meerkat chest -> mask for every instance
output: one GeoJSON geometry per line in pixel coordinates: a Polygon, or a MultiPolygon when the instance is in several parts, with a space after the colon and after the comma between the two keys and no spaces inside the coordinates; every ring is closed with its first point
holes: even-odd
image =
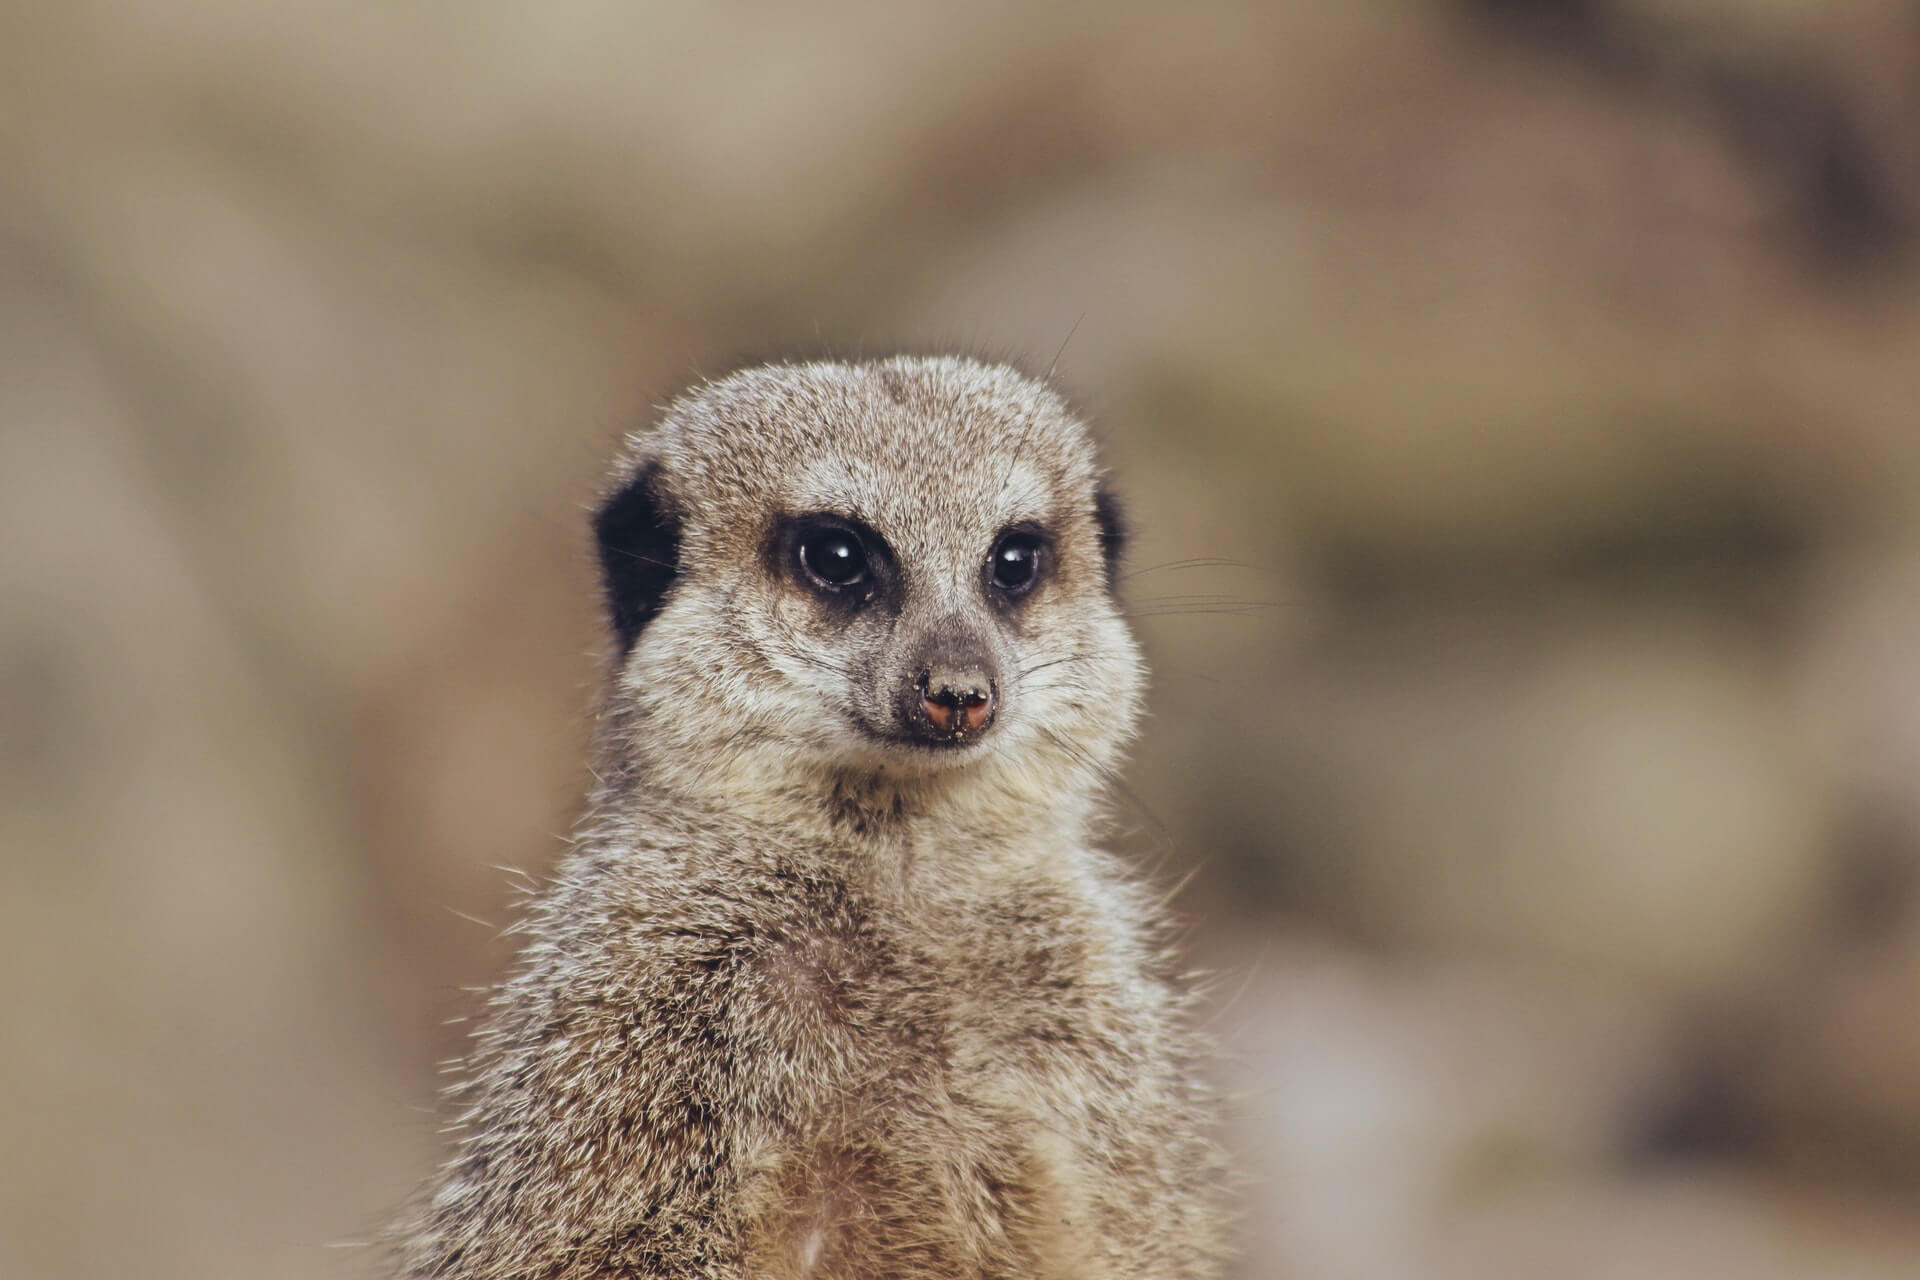
{"type": "Polygon", "coordinates": [[[790,1081],[816,1081],[828,1091],[900,1092],[950,1082],[954,1073],[1016,1073],[1093,1043],[1124,1022],[1129,960],[1089,917],[1089,905],[1057,892],[1021,886],[965,902],[917,902],[911,907],[866,898],[837,883],[806,883],[776,918],[758,922],[748,961],[734,988],[736,1043],[758,1055],[766,1071],[790,1081]]]}
{"type": "Polygon", "coordinates": [[[928,1275],[993,1273],[995,1265],[1016,1272],[1040,1245],[1028,1240],[1036,1205],[1050,1205],[1048,1222],[1071,1217],[1080,1156],[1070,1135],[1084,1128],[1086,1052],[1111,1053],[1090,941],[1029,903],[980,903],[971,915],[946,915],[944,930],[875,912],[850,931],[813,928],[764,948],[743,991],[752,1003],[743,1012],[758,1023],[761,1074],[786,1083],[764,1106],[743,1150],[752,1253],[769,1274],[803,1276],[928,1275]],[[986,1229],[982,1215],[1008,1219],[986,1229]]]}
{"type": "Polygon", "coordinates": [[[988,1050],[1065,1038],[1088,1017],[1091,992],[1084,941],[1043,930],[1015,930],[992,937],[956,922],[950,939],[910,936],[879,921],[852,933],[809,931],[770,937],[760,945],[735,987],[734,1020],[742,1050],[752,1050],[765,1068],[791,1080],[815,1081],[836,1091],[862,1087],[868,1080],[901,1088],[921,1087],[988,1050]]]}

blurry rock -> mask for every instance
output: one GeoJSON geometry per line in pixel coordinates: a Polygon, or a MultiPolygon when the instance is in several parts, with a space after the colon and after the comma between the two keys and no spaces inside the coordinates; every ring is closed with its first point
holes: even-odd
{"type": "Polygon", "coordinates": [[[348,820],[337,804],[320,724],[300,711],[302,691],[278,680],[215,591],[143,464],[137,404],[120,392],[110,363],[54,307],[0,306],[0,347],[14,363],[0,389],[0,601],[0,849],[0,1048],[0,1258],[20,1260],[8,1276],[315,1277],[336,1272],[325,1244],[364,1235],[431,1147],[426,1124],[409,1124],[396,1084],[420,1050],[419,1003],[380,978],[393,959],[369,916],[348,820]]]}
{"type": "Polygon", "coordinates": [[[1920,911],[1909,909],[1896,932],[1828,958],[1771,1021],[1771,1033],[1743,1085],[1768,1150],[1820,1173],[1893,1180],[1911,1187],[1920,1183],[1920,1016],[1920,911]]]}
{"type": "Polygon", "coordinates": [[[1270,746],[1277,800],[1269,811],[1282,837],[1283,880],[1383,940],[1514,953],[1691,997],[1763,986],[1802,955],[1825,888],[1827,799],[1805,757],[1784,689],[1754,651],[1724,628],[1668,616],[1602,613],[1561,615],[1545,627],[1484,625],[1444,639],[1416,626],[1294,671],[1286,702],[1241,731],[1270,746]]]}
{"type": "Polygon", "coordinates": [[[1874,813],[1891,826],[1890,838],[1920,862],[1920,548],[1909,540],[1837,561],[1819,580],[1801,640],[1798,705],[1816,752],[1815,760],[1850,804],[1874,813]]]}
{"type": "Polygon", "coordinates": [[[1920,1223],[1894,1199],[1840,1193],[1813,1181],[1763,1180],[1711,1165],[1645,1166],[1622,1162],[1621,1137],[1687,1066],[1663,999],[1498,962],[1393,962],[1292,930],[1263,940],[1239,937],[1239,959],[1222,961],[1221,1004],[1212,1021],[1225,1044],[1234,1111],[1228,1134],[1246,1181],[1242,1191],[1248,1280],[1274,1275],[1390,1280],[1408,1277],[1566,1276],[1573,1280],[1797,1280],[1810,1276],[1895,1280],[1920,1268],[1920,1223]]]}
{"type": "Polygon", "coordinates": [[[1920,1226],[1897,1207],[1824,1191],[1816,1186],[1766,1182],[1720,1173],[1688,1173],[1626,1180],[1571,1178],[1516,1189],[1433,1226],[1417,1274],[1441,1280],[1482,1280],[1486,1277],[1550,1276],[1562,1280],[1902,1280],[1920,1273],[1920,1226]]]}
{"type": "Polygon", "coordinates": [[[1243,1194],[1251,1257],[1265,1260],[1245,1273],[1380,1280],[1427,1274],[1432,1235],[1441,1224],[1516,1194],[1599,1169],[1611,1158],[1621,1121],[1656,1084],[1664,1070],[1661,1017],[1647,1002],[1598,985],[1534,977],[1488,963],[1395,964],[1304,936],[1290,935],[1247,950],[1252,958],[1228,965],[1221,986],[1232,993],[1215,1019],[1229,1055],[1235,1112],[1230,1132],[1248,1181],[1243,1194]]]}
{"type": "Polygon", "coordinates": [[[1801,704],[1820,765],[1846,814],[1849,836],[1819,946],[1804,969],[1781,993],[1748,1080],[1738,1082],[1775,1148],[1817,1165],[1920,1180],[1920,912],[1920,553],[1891,546],[1880,554],[1839,564],[1822,582],[1803,651],[1801,704]]]}

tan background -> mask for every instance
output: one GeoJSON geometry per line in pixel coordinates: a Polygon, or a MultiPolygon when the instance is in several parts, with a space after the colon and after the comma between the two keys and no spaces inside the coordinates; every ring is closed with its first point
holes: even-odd
{"type": "Polygon", "coordinates": [[[689,379],[763,352],[955,346],[1049,363],[1100,423],[1141,531],[1129,591],[1157,672],[1153,715],[1121,811],[1126,840],[1171,885],[1208,967],[1245,1188],[1245,1277],[1909,1277],[1920,1274],[1920,20],[1912,3],[1679,0],[1242,5],[658,6],[634,3],[12,3],[0,18],[0,1277],[199,1279],[369,1275],[365,1241],[435,1158],[435,1062],[460,1051],[460,1018],[505,959],[514,868],[546,867],[572,818],[600,634],[581,512],[616,434],[689,379]]]}

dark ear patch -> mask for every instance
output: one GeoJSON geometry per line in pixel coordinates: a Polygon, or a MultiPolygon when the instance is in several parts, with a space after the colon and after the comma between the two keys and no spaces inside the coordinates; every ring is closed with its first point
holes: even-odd
{"type": "Polygon", "coordinates": [[[1118,500],[1110,488],[1103,482],[1095,492],[1095,516],[1100,529],[1100,541],[1106,564],[1109,589],[1117,588],[1119,563],[1125,548],[1128,532],[1118,500]]]}
{"type": "Polygon", "coordinates": [[[642,465],[626,485],[607,499],[594,516],[593,522],[610,620],[621,658],[630,652],[644,627],[662,606],[679,573],[680,525],[660,495],[658,462],[642,465]]]}

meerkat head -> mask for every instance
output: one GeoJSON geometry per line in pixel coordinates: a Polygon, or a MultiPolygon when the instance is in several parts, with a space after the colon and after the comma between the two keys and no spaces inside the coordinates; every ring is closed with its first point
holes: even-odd
{"type": "Polygon", "coordinates": [[[1085,430],[1052,390],[1009,369],[956,358],[897,358],[858,364],[820,363],[754,368],[697,388],[670,406],[654,429],[636,436],[594,521],[617,657],[611,692],[627,750],[654,772],[699,771],[680,780],[730,787],[793,787],[796,774],[883,777],[897,784],[973,771],[1007,776],[1027,767],[1037,794],[1075,782],[1086,791],[1131,736],[1140,705],[1141,663],[1113,596],[1122,531],[1085,430]]]}

